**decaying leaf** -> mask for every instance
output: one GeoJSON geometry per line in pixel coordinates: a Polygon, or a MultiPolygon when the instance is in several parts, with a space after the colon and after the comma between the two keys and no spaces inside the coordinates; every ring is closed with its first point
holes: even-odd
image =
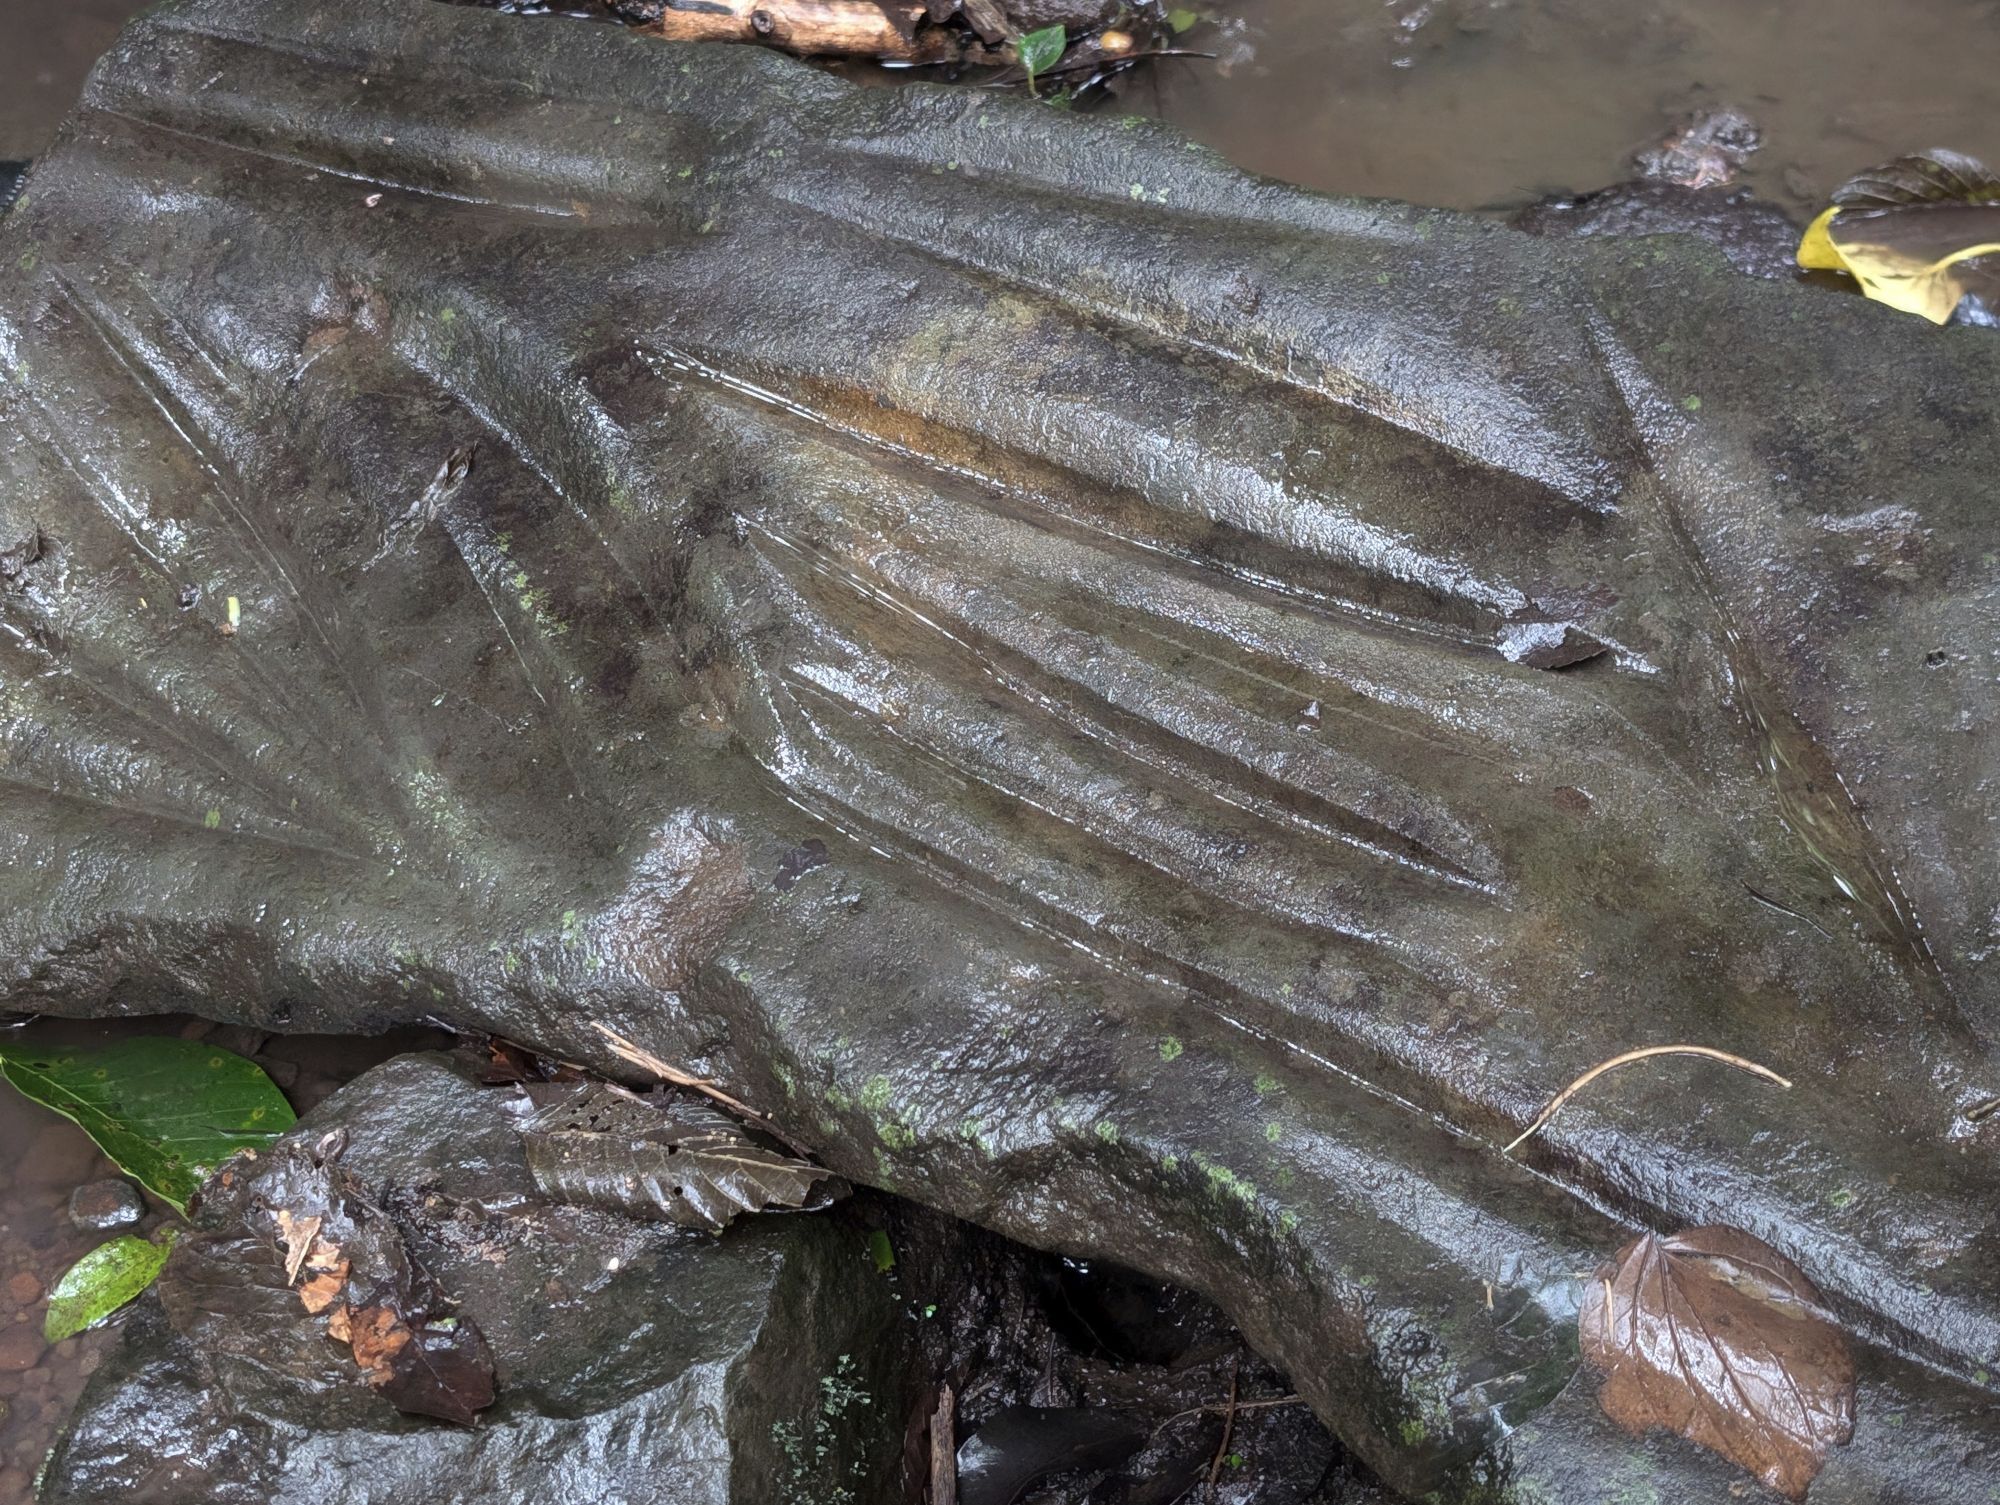
{"type": "Polygon", "coordinates": [[[1895,159],[1856,177],[1835,192],[1832,204],[1806,231],[1797,252],[1798,263],[1806,269],[1842,271],[1854,276],[1868,297],[1943,325],[1969,292],[1990,306],[2000,305],[2000,177],[1975,159],[1941,149],[1895,159]]]}
{"type": "Polygon", "coordinates": [[[468,1425],[495,1397],[492,1355],[474,1323],[457,1315],[452,1301],[405,1251],[401,1230],[391,1215],[366,1197],[358,1183],[333,1164],[339,1145],[323,1143],[317,1152],[290,1146],[277,1181],[285,1205],[262,1207],[260,1236],[268,1238],[304,1311],[324,1318],[327,1337],[348,1347],[362,1378],[400,1410],[468,1425]]]}
{"type": "Polygon", "coordinates": [[[1818,1293],[1797,1267],[1757,1238],[1728,1227],[1703,1227],[1664,1238],[1649,1233],[1629,1243],[1597,1275],[1579,1316],[1579,1339],[1584,1357],[1606,1374],[1599,1399],[1608,1415],[1636,1433],[1654,1426],[1670,1429],[1726,1457],[1792,1499],[1801,1499],[1831,1448],[1848,1442],[1854,1428],[1855,1365],[1845,1336],[1821,1311],[1818,1293]]]}
{"type": "Polygon", "coordinates": [[[296,1285],[300,1272],[315,1241],[323,1220],[318,1215],[296,1216],[287,1209],[279,1209],[276,1215],[279,1237],[286,1251],[286,1285],[296,1285]]]}
{"type": "Polygon", "coordinates": [[[315,1315],[326,1310],[338,1299],[344,1289],[350,1270],[348,1262],[342,1259],[327,1270],[314,1275],[297,1288],[301,1304],[308,1313],[315,1315]]]}
{"type": "Polygon", "coordinates": [[[144,1292],[161,1270],[176,1240],[177,1231],[167,1227],[153,1241],[129,1235],[100,1244],[66,1271],[50,1296],[43,1329],[45,1340],[54,1344],[96,1325],[144,1292]]]}
{"type": "Polygon", "coordinates": [[[706,1103],[681,1096],[652,1101],[605,1082],[526,1087],[539,1112],[521,1130],[528,1161],[539,1189],[552,1200],[604,1207],[634,1215],[720,1230],[741,1212],[822,1205],[845,1188],[830,1171],[754,1142],[736,1121],[706,1103]]]}
{"type": "Polygon", "coordinates": [[[371,1382],[398,1410],[468,1425],[495,1399],[494,1363],[482,1334],[471,1322],[446,1315],[412,1328],[398,1320],[390,1335],[401,1337],[386,1354],[387,1379],[371,1378],[371,1382]]]}
{"type": "Polygon", "coordinates": [[[356,1364],[370,1383],[379,1387],[392,1378],[394,1361],[411,1340],[411,1332],[395,1313],[385,1306],[374,1306],[357,1310],[347,1309],[344,1327],[348,1344],[356,1364]]]}

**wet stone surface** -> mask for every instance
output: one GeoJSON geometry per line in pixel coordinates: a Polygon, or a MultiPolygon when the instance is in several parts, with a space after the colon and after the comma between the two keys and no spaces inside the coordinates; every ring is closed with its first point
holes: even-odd
{"type": "Polygon", "coordinates": [[[240,1505],[333,1492],[354,1505],[417,1498],[440,1502],[794,1502],[798,1505],[862,1505],[891,1497],[901,1455],[896,1432],[913,1403],[915,1329],[871,1260],[867,1230],[845,1214],[752,1217],[721,1235],[538,1201],[518,1136],[528,1105],[518,1088],[479,1086],[476,1065],[432,1055],[399,1057],[345,1088],[271,1150],[211,1185],[155,1290],[141,1301],[53,1459],[43,1498],[52,1504],[113,1499],[240,1505]],[[337,1165],[400,1230],[411,1259],[451,1295],[456,1322],[476,1324],[499,1372],[499,1398],[470,1428],[402,1415],[377,1393],[287,1283],[271,1233],[271,1207],[288,1207],[293,1171],[334,1130],[345,1136],[337,1165]]]}
{"type": "Polygon", "coordinates": [[[965,1505],[1164,1505],[1217,1472],[1217,1505],[1364,1505],[1387,1498],[1211,1303],[1123,1270],[1044,1256],[912,1204],[870,1193],[823,1213],[750,1216],[720,1235],[539,1201],[517,1135],[531,1108],[515,1085],[482,1085],[479,1054],[400,1056],[350,1084],[278,1144],[211,1185],[158,1286],[130,1315],[51,1463],[46,1501],[247,1502],[310,1496],[337,1478],[341,1501],[568,1501],[575,1505],[874,1505],[913,1498],[929,1468],[928,1426],[940,1386],[953,1390],[965,1505]],[[493,1348],[499,1397],[469,1430],[398,1415],[370,1390],[283,1280],[270,1217],[294,1195],[299,1166],[342,1133],[337,1163],[403,1230],[410,1252],[452,1293],[457,1321],[475,1323],[493,1348]]]}
{"type": "Polygon", "coordinates": [[[144,1198],[130,1182],[112,1178],[80,1185],[69,1199],[69,1215],[73,1226],[88,1232],[102,1232],[128,1227],[139,1223],[145,1212],[144,1198]]]}
{"type": "MultiPolygon", "coordinates": [[[[48,1294],[71,1264],[109,1236],[149,1235],[178,1218],[120,1174],[81,1130],[6,1088],[0,1088],[0,1143],[20,1148],[0,1170],[0,1505],[21,1503],[84,1386],[116,1339],[124,1318],[51,1346],[41,1338],[48,1294]]],[[[162,1033],[214,1039],[234,1050],[248,1046],[267,1073],[290,1080],[294,1102],[320,1102],[351,1077],[400,1048],[436,1040],[435,1031],[406,1031],[388,1039],[268,1037],[262,1031],[225,1033],[206,1021],[167,1018],[91,1025],[41,1020],[0,1037],[18,1042],[79,1041],[117,1035],[162,1033]]]]}
{"type": "Polygon", "coordinates": [[[0,956],[12,1006],[91,1015],[166,994],[248,1031],[369,1030],[436,1017],[618,1073],[609,1029],[755,1103],[838,1172],[1078,1260],[1114,1259],[1211,1297],[1393,1489],[1450,1501],[1720,1497],[1741,1475],[1675,1437],[1629,1438],[1602,1414],[1575,1348],[1580,1278],[1636,1231],[1732,1222],[1796,1262],[1857,1340],[1857,1433],[1814,1484],[1815,1505],[1979,1501],[1995,1460],[2000,1284],[1995,888],[1997,342],[1731,268],[1688,236],[1533,238],[1471,216],[1321,198],[1250,179],[1153,124],[1073,116],[982,91],[859,90],[751,48],[681,55],[628,32],[405,0],[183,0],[137,23],[0,237],[0,454],[7,795],[0,816],[0,956]],[[1564,1081],[1634,1045],[1694,1041],[1766,1064],[1794,1088],[1682,1059],[1646,1061],[1580,1097],[1513,1156],[1501,1149],[1564,1081]]]}

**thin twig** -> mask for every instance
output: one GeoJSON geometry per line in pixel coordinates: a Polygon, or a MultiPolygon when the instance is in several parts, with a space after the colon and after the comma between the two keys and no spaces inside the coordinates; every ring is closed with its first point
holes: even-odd
{"type": "Polygon", "coordinates": [[[810,1148],[778,1128],[768,1115],[751,1107],[704,1080],[677,1069],[658,1056],[620,1035],[601,1022],[591,1021],[592,1027],[606,1038],[614,1052],[625,1060],[654,1074],[670,1084],[698,1092],[739,1115],[751,1120],[761,1129],[773,1135],[800,1155],[810,1155],[810,1148]]]}
{"type": "Polygon", "coordinates": [[[1593,1067],[1579,1076],[1559,1092],[1518,1137],[1503,1149],[1502,1154],[1509,1154],[1548,1123],[1570,1099],[1599,1076],[1618,1067],[1646,1058],[1664,1055],[1691,1055],[1715,1060],[1766,1079],[1785,1089],[1791,1089],[1791,1081],[1766,1067],[1740,1056],[1704,1046],[1678,1044],[1643,1048],[1620,1054],[1593,1067]]]}
{"type": "MultiPolygon", "coordinates": [[[[1305,1398],[1295,1394],[1280,1397],[1249,1401],[1239,1401],[1234,1408],[1238,1413],[1275,1407],[1307,1404],[1305,1398]]],[[[1228,1409],[1222,1402],[1175,1412],[1164,1420],[1154,1429],[1155,1433],[1179,1420],[1195,1416],[1220,1413],[1228,1409]]]]}
{"type": "Polygon", "coordinates": [[[1232,1359],[1227,1405],[1224,1414],[1224,1425],[1220,1442],[1210,1468],[1207,1482],[1209,1498],[1213,1500],[1218,1489],[1221,1472],[1231,1439],[1237,1410],[1238,1386],[1238,1362],[1232,1359]]]}

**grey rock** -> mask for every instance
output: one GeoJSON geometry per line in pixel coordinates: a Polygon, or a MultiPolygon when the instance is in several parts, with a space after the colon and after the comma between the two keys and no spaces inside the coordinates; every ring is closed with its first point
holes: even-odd
{"type": "Polygon", "coordinates": [[[368,1030],[435,1017],[619,1072],[605,1027],[759,1105],[839,1171],[1068,1255],[1118,1259],[1213,1296],[1391,1487],[1418,1499],[1722,1499],[1739,1472],[1675,1438],[1628,1439],[1598,1413],[1574,1347],[1579,1278],[1640,1227],[1743,1226],[1804,1267],[1861,1345],[1861,1431],[1814,1485],[1814,1503],[1979,1500],[1996,1465],[1992,1358],[2000,1349],[1996,882],[2000,343],[1783,282],[1746,279],[1690,237],[1538,239],[1471,217],[1323,198],[1243,176],[1158,125],[1075,117],[979,91],[856,89],[780,57],[410,0],[184,0],[134,24],[0,231],[0,537],[30,544],[0,596],[5,798],[0,805],[0,1006],[74,1014],[170,1005],[268,1030],[368,1030]],[[1632,1046],[1690,1041],[1764,1062],[1795,1088],[1676,1058],[1607,1077],[1512,1158],[1500,1150],[1563,1082],[1632,1046]]]}
{"type": "Polygon", "coordinates": [[[138,1225],[145,1215],[144,1199],[135,1187],[123,1180],[107,1178],[78,1186],[69,1199],[69,1219],[80,1230],[100,1232],[138,1225]]]}
{"type": "Polygon", "coordinates": [[[1661,144],[1637,154],[1633,165],[1640,177],[1692,189],[1703,189],[1728,184],[1762,143],[1762,130],[1747,116],[1735,109],[1724,108],[1699,114],[1661,144]]]}
{"type": "Polygon", "coordinates": [[[891,1494],[911,1392],[909,1325],[868,1258],[865,1234],[836,1215],[770,1216],[746,1220],[720,1237],[537,1201],[519,1142],[519,1090],[478,1086],[443,1056],[404,1056],[354,1082],[194,1212],[194,1227],[93,1378],[46,1472],[44,1505],[123,1500],[174,1502],[551,1502],[575,1505],[875,1502],[891,1494]],[[339,1162],[392,1210],[413,1256],[441,1282],[488,1340],[501,1381],[497,1402],[471,1429],[404,1416],[380,1398],[285,1285],[280,1257],[268,1242],[243,1236],[243,1213],[274,1193],[286,1144],[311,1145],[335,1127],[349,1134],[339,1162]]]}
{"type": "Polygon", "coordinates": [[[1737,271],[1758,277],[1789,278],[1797,274],[1795,252],[1802,231],[1781,208],[1756,200],[1748,190],[1697,189],[1666,182],[1642,181],[1614,186],[1586,194],[1540,202],[1512,217],[1514,227],[1539,235],[1638,237],[1671,235],[1697,238],[1717,247],[1737,271]]]}

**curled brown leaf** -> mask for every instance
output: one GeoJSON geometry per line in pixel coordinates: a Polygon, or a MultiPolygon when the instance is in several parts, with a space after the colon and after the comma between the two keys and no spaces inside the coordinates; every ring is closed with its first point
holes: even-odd
{"type": "Polygon", "coordinates": [[[286,1209],[280,1209],[275,1214],[280,1239],[286,1252],[286,1280],[288,1285],[294,1285],[323,1224],[320,1216],[298,1216],[286,1209]]]}

